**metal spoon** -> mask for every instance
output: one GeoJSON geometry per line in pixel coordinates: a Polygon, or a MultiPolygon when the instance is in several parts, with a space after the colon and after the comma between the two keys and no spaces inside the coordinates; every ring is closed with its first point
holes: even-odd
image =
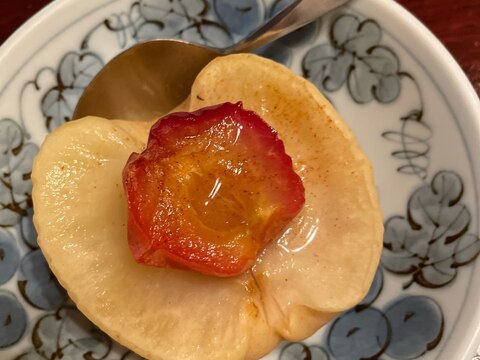
{"type": "Polygon", "coordinates": [[[215,57],[232,53],[247,52],[273,41],[311,22],[331,10],[347,2],[349,0],[296,0],[291,4],[239,43],[225,49],[216,49],[179,40],[165,39],[153,40],[138,44],[117,55],[99,72],[84,91],[77,105],[72,118],[76,119],[89,115],[94,115],[112,119],[141,120],[150,120],[161,116],[174,108],[187,98],[192,84],[200,70],[215,57]]]}

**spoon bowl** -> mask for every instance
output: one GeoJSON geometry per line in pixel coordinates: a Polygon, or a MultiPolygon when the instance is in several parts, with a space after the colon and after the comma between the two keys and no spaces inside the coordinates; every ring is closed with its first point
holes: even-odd
{"type": "Polygon", "coordinates": [[[153,120],[170,111],[184,101],[190,93],[190,88],[197,75],[206,64],[216,57],[232,53],[251,51],[279,38],[315,20],[322,15],[345,3],[349,0],[295,0],[258,29],[236,44],[226,49],[216,49],[181,40],[165,39],[150,40],[133,46],[116,56],[94,78],[84,91],[75,109],[72,119],[76,119],[90,115],[94,115],[112,119],[139,120],[153,120]]]}
{"type": "Polygon", "coordinates": [[[85,90],[76,107],[73,119],[77,119],[88,115],[94,115],[112,119],[143,120],[150,120],[161,116],[182,102],[188,96],[192,84],[197,75],[204,66],[214,58],[220,55],[218,51],[204,46],[192,44],[181,40],[162,39],[149,41],[135,45],[113,59],[93,80],[85,90]]]}

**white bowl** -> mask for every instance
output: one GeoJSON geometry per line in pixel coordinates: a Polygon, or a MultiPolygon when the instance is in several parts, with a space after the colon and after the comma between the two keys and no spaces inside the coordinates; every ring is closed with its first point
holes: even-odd
{"type": "MultiPolygon", "coordinates": [[[[478,98],[462,71],[438,40],[411,15],[392,0],[358,0],[259,52],[285,63],[320,87],[346,119],[373,163],[385,218],[386,232],[382,267],[363,305],[344,314],[303,343],[283,344],[264,359],[346,359],[360,358],[470,360],[480,342],[479,269],[475,259],[480,250],[479,231],[479,180],[480,108],[478,98]]],[[[177,7],[175,16],[168,12],[170,6],[177,6],[182,0],[100,0],[96,1],[65,0],[52,3],[27,22],[0,49],[0,189],[0,358],[39,359],[42,352],[48,356],[63,347],[67,358],[80,358],[90,351],[98,357],[131,359],[136,356],[104,336],[91,334],[93,327],[70,303],[64,291],[50,276],[47,264],[36,244],[36,234],[32,224],[29,174],[33,157],[46,134],[69,118],[81,92],[95,73],[118,52],[143,39],[155,37],[178,37],[223,46],[241,38],[288,1],[243,0],[234,6],[227,0],[210,0],[205,13],[203,0],[184,1],[186,8],[177,7]]]]}

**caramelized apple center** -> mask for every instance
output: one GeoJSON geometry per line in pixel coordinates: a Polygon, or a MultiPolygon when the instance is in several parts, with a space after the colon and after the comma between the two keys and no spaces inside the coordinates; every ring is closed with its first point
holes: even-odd
{"type": "Polygon", "coordinates": [[[175,169],[173,172],[189,207],[194,211],[197,219],[205,226],[214,231],[236,233],[239,237],[247,235],[249,229],[261,220],[256,216],[259,205],[258,200],[258,181],[252,176],[254,172],[248,160],[244,158],[244,153],[232,147],[241,146],[242,126],[225,119],[192,138],[182,139],[181,150],[168,160],[175,169]]]}
{"type": "Polygon", "coordinates": [[[129,245],[137,261],[155,266],[168,266],[191,269],[218,276],[236,276],[252,266],[259,251],[281,231],[285,226],[300,210],[304,202],[304,190],[301,180],[293,170],[291,158],[286,154],[283,144],[273,129],[256,114],[242,108],[242,104],[226,103],[189,113],[173,113],[162,118],[151,128],[147,148],[140,154],[132,154],[124,170],[124,182],[129,204],[129,245]]]}

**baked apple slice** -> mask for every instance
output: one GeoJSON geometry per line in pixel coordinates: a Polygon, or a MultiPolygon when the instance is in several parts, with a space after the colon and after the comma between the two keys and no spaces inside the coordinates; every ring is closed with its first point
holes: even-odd
{"type": "MultiPolygon", "coordinates": [[[[140,153],[145,149],[151,123],[114,121],[91,117],[66,124],[48,136],[35,161],[32,176],[33,186],[34,220],[38,233],[38,242],[52,270],[82,312],[110,336],[148,359],[256,359],[270,351],[281,338],[296,340],[307,336],[338,314],[359,302],[367,293],[380,258],[383,230],[383,224],[370,165],[350,130],[333,108],[313,85],[281,65],[253,55],[233,55],[216,59],[204,68],[193,85],[190,100],[184,105],[187,112],[221,103],[242,101],[244,108],[255,112],[277,131],[305,188],[305,203],[298,215],[259,253],[251,270],[234,277],[206,276],[197,272],[147,266],[135,262],[128,245],[128,206],[122,183],[122,172],[132,152],[140,153]]],[[[221,223],[214,219],[213,229],[221,223]]]]}
{"type": "Polygon", "coordinates": [[[182,112],[170,114],[159,120],[151,129],[146,149],[141,154],[135,153],[129,158],[123,173],[123,178],[129,209],[128,233],[130,249],[138,262],[160,267],[185,268],[216,276],[233,276],[241,274],[253,265],[259,251],[270,241],[297,215],[304,203],[304,188],[298,175],[293,171],[291,158],[285,153],[283,144],[274,130],[252,111],[243,110],[241,103],[225,103],[190,113],[182,112]]]}
{"type": "Polygon", "coordinates": [[[241,100],[245,108],[253,110],[277,131],[293,161],[295,172],[301,176],[305,189],[305,206],[278,240],[268,244],[266,249],[258,258],[252,273],[261,290],[269,322],[282,336],[291,339],[301,339],[308,336],[337,313],[352,306],[361,301],[375,274],[382,246],[383,234],[383,223],[370,163],[360,148],[352,132],[332,106],[313,84],[296,75],[281,65],[250,54],[238,54],[213,60],[197,77],[192,87],[189,108],[194,109],[222,102],[235,102],[241,100]]]}
{"type": "Polygon", "coordinates": [[[131,153],[144,150],[151,123],[119,121],[90,117],[65,124],[47,137],[34,164],[33,174],[35,206],[34,221],[39,232],[38,241],[53,272],[81,311],[114,339],[148,359],[230,359],[257,358],[270,350],[278,340],[278,335],[267,325],[259,293],[249,275],[226,279],[207,276],[191,271],[181,271],[142,265],[134,261],[127,242],[127,228],[128,214],[126,197],[122,185],[122,171],[131,153]]]}

